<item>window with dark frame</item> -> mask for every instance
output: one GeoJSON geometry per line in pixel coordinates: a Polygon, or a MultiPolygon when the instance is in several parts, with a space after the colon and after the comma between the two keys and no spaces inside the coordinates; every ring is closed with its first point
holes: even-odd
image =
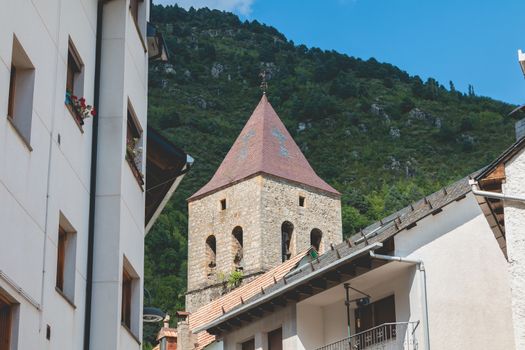
{"type": "Polygon", "coordinates": [[[126,149],[126,159],[128,162],[136,179],[141,187],[144,185],[144,176],[142,168],[142,129],[139,124],[133,108],[130,102],[128,102],[127,117],[126,149]]]}
{"type": "Polygon", "coordinates": [[[282,328],[279,328],[268,333],[268,350],[281,350],[283,349],[282,338],[282,328]]]}
{"type": "Polygon", "coordinates": [[[59,227],[59,231],[57,249],[57,263],[56,284],[56,288],[63,292],[64,292],[64,273],[65,269],[66,249],[67,232],[61,227],[59,227]]]}
{"type": "Polygon", "coordinates": [[[70,304],[74,305],[75,287],[76,261],[76,232],[67,219],[60,212],[57,245],[56,283],[56,289],[70,304]]]}
{"type": "Polygon", "coordinates": [[[11,350],[11,333],[12,323],[13,305],[9,301],[9,300],[0,294],[0,350],[11,350]]]}
{"type": "Polygon", "coordinates": [[[221,201],[220,199],[221,210],[225,210],[227,207],[226,203],[226,199],[222,199],[221,201]]]}
{"type": "Polygon", "coordinates": [[[16,67],[13,65],[11,65],[10,80],[9,89],[8,110],[8,114],[7,112],[8,117],[13,118],[14,118],[14,112],[15,98],[16,88],[15,90],[16,82],[16,67]]]}
{"type": "Polygon", "coordinates": [[[299,196],[299,205],[300,207],[304,207],[305,205],[305,197],[303,196],[299,196]]]}
{"type": "Polygon", "coordinates": [[[35,68],[17,38],[13,36],[10,78],[9,87],[8,108],[7,112],[8,118],[15,131],[29,149],[32,150],[30,142],[32,122],[33,106],[34,85],[35,79],[35,68]]]}
{"type": "Polygon", "coordinates": [[[241,350],[255,350],[255,342],[253,338],[249,340],[242,343],[241,346],[241,350]]]}
{"type": "MultiPolygon", "coordinates": [[[[359,307],[355,310],[356,331],[359,333],[383,324],[396,322],[395,303],[395,298],[393,294],[389,296],[376,301],[365,306],[359,307]]],[[[395,334],[385,334],[385,337],[395,337],[395,334]]]]}
{"type": "Polygon", "coordinates": [[[132,287],[133,279],[130,273],[124,268],[123,272],[122,291],[122,301],[121,320],[122,324],[126,326],[129,329],[131,329],[131,315],[132,293],[132,287]]]}
{"type": "Polygon", "coordinates": [[[78,85],[78,80],[83,68],[82,62],[79,57],[71,41],[69,44],[67,65],[66,86],[66,91],[72,95],[76,95],[79,96],[83,93],[78,85]]]}

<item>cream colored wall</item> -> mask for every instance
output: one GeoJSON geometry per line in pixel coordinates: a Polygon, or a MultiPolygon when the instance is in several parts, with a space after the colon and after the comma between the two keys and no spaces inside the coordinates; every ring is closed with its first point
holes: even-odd
{"type": "MultiPolygon", "coordinates": [[[[506,238],[512,296],[513,320],[516,346],[516,349],[522,350],[525,349],[525,243],[525,203],[513,201],[504,201],[504,213],[506,238]]],[[[525,197],[525,151],[523,150],[512,159],[505,164],[505,168],[506,182],[503,186],[503,194],[525,197]]]]}

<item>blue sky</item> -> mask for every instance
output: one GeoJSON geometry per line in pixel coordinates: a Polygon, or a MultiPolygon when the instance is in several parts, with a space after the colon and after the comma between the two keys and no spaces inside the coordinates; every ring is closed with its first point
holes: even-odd
{"type": "Polygon", "coordinates": [[[412,75],[419,75],[424,79],[432,76],[448,88],[448,83],[451,79],[458,90],[466,91],[469,83],[473,85],[477,94],[517,104],[525,103],[525,82],[517,61],[517,49],[525,49],[525,0],[295,0],[154,0],[155,3],[170,4],[177,3],[181,6],[208,7],[235,12],[243,19],[256,20],[275,27],[296,43],[340,52],[365,59],[373,57],[380,61],[394,64],[412,75]]]}

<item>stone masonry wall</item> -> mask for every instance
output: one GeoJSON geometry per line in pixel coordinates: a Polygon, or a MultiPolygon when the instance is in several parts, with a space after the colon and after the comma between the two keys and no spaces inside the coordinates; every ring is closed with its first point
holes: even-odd
{"type": "Polygon", "coordinates": [[[264,249],[262,264],[265,270],[282,263],[281,248],[281,226],[284,221],[290,221],[294,226],[290,248],[292,256],[310,247],[310,232],[316,228],[322,231],[322,242],[320,247],[321,253],[332,243],[336,244],[342,242],[342,224],[340,199],[334,196],[330,196],[321,191],[316,191],[309,187],[289,182],[275,177],[265,176],[263,182],[262,197],[262,222],[263,232],[261,244],[264,249]],[[299,206],[299,196],[305,197],[304,207],[299,206]]]}
{"type": "Polygon", "coordinates": [[[210,300],[214,299],[220,295],[217,291],[223,286],[202,292],[203,296],[197,296],[191,291],[199,290],[207,286],[219,283],[235,269],[232,231],[237,225],[243,228],[243,262],[245,275],[260,270],[260,235],[261,229],[260,222],[262,178],[257,176],[202,198],[189,203],[188,266],[188,295],[186,299],[186,309],[191,312],[210,300]],[[210,278],[207,277],[205,246],[206,238],[213,234],[216,238],[216,262],[215,275],[210,278]],[[226,209],[222,211],[220,201],[226,198],[226,209]]]}
{"type": "Polygon", "coordinates": [[[233,230],[237,225],[243,229],[243,275],[249,275],[264,272],[281,263],[281,226],[284,221],[290,221],[294,226],[291,244],[292,255],[305,250],[310,246],[310,233],[315,227],[323,232],[321,248],[321,252],[332,243],[338,243],[342,241],[341,207],[339,198],[304,186],[266,175],[259,175],[189,203],[188,272],[188,292],[186,298],[186,310],[191,312],[222,295],[223,288],[220,284],[235,268],[234,260],[235,256],[233,230]],[[206,239],[213,234],[216,239],[216,266],[211,276],[207,276],[206,239]],[[305,197],[305,207],[299,206],[299,196],[305,197]],[[226,209],[221,210],[221,202],[226,199],[226,209]]]}
{"type": "MultiPolygon", "coordinates": [[[[511,278],[512,306],[516,350],[525,350],[525,245],[525,203],[514,201],[505,201],[504,204],[506,240],[510,274],[511,278]]],[[[503,186],[503,190],[504,194],[519,196],[525,197],[525,151],[523,150],[505,165],[506,182],[503,186]]]]}

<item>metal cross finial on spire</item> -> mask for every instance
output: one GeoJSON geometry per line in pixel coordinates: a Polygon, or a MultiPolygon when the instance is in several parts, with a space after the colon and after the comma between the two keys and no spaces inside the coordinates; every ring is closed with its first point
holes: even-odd
{"type": "Polygon", "coordinates": [[[266,70],[263,70],[259,75],[260,79],[261,77],[261,82],[260,87],[263,92],[263,94],[267,94],[266,93],[268,89],[267,74],[266,70]]]}

